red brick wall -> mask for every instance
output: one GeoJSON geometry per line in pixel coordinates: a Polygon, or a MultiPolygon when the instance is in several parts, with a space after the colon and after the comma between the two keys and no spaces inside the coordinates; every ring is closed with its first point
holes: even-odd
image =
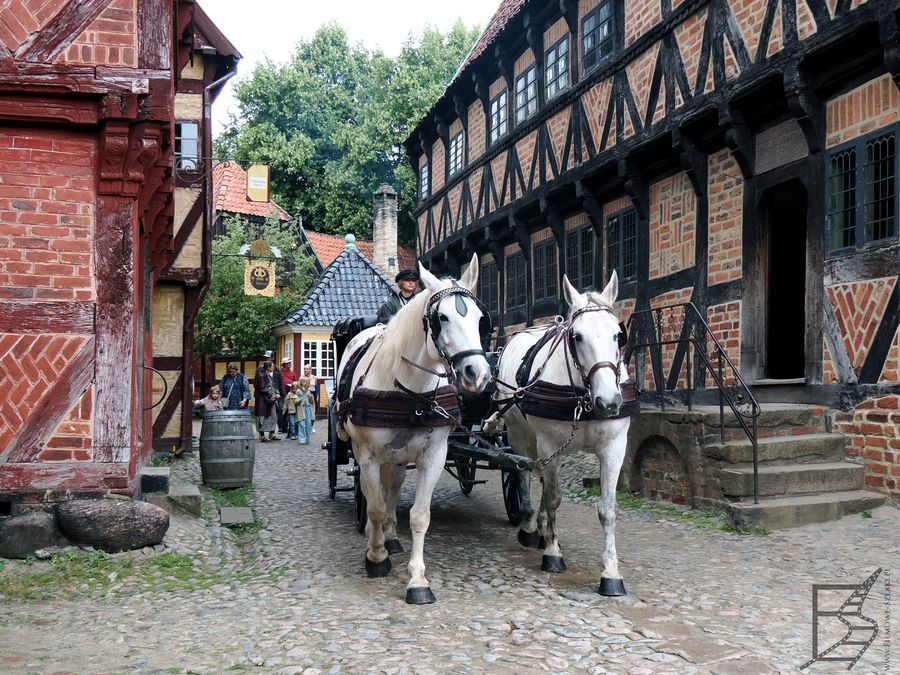
{"type": "Polygon", "coordinates": [[[827,130],[826,141],[828,147],[839,145],[900,120],[900,92],[888,73],[827,102],[826,109],[827,130]]]}
{"type": "Polygon", "coordinates": [[[641,448],[637,458],[640,468],[640,485],[643,496],[653,500],[668,501],[678,504],[688,504],[692,503],[690,486],[683,461],[676,448],[670,443],[660,438],[652,439],[641,448]]]}
{"type": "MultiPolygon", "coordinates": [[[[637,110],[643,124],[645,113],[647,108],[653,73],[659,50],[659,43],[656,43],[644,52],[626,67],[626,73],[637,110]]],[[[626,110],[623,126],[623,134],[626,138],[634,134],[635,130],[630,114],[626,110]]],[[[658,112],[664,111],[665,97],[664,88],[661,88],[659,100],[664,108],[656,107],[658,112]]]]}
{"type": "MultiPolygon", "coordinates": [[[[692,88],[694,88],[698,74],[700,57],[707,16],[707,9],[703,8],[694,14],[674,30],[675,35],[685,67],[687,76],[692,88]]],[[[675,108],[680,107],[684,103],[680,91],[675,86],[675,108]]],[[[709,77],[709,88],[711,88],[712,77],[709,77]]]]}
{"type": "Polygon", "coordinates": [[[94,299],[93,267],[94,171],[96,160],[96,139],[71,132],[23,129],[0,129],[0,163],[5,171],[0,186],[0,298],[14,299],[88,301],[94,299]]]}
{"type": "Polygon", "coordinates": [[[470,105],[468,112],[468,143],[469,163],[473,162],[481,156],[485,150],[485,116],[483,107],[480,101],[477,100],[470,105]]]}
{"type": "MultiPolygon", "coordinates": [[[[872,280],[826,286],[826,296],[832,307],[843,339],[843,346],[857,375],[864,362],[882,318],[887,308],[889,298],[897,281],[896,276],[872,280]]],[[[823,382],[829,383],[837,380],[833,365],[832,357],[826,345],[824,356],[823,382]]],[[[892,350],[895,357],[883,373],[888,381],[896,382],[896,351],[892,350]]]]}
{"type": "Polygon", "coordinates": [[[624,43],[626,47],[630,45],[661,20],[661,2],[657,0],[624,0],[625,28],[624,43]]]}
{"type": "MultiPolygon", "coordinates": [[[[742,300],[736,300],[708,307],[707,312],[707,322],[711,331],[716,338],[738,371],[740,367],[740,346],[741,316],[742,300]]],[[[727,384],[734,384],[734,380],[729,380],[730,370],[726,365],[723,371],[727,384]]],[[[710,340],[707,349],[709,354],[714,355],[712,339],[710,340]]]]}
{"type": "MultiPolygon", "coordinates": [[[[683,321],[683,310],[677,309],[669,311],[663,311],[661,319],[661,337],[665,340],[678,339],[683,321]]],[[[669,305],[677,305],[689,302],[693,292],[693,286],[684,289],[674,290],[661,294],[650,299],[651,308],[657,308],[669,305]]],[[[665,386],[672,369],[674,356],[677,350],[677,345],[665,345],[661,350],[664,381],[665,386]]],[[[643,389],[652,390],[656,388],[653,371],[651,365],[650,352],[648,349],[645,353],[643,389]]],[[[678,379],[678,388],[684,388],[687,383],[686,374],[687,376],[686,362],[683,360],[678,379]]]]}
{"type": "MultiPolygon", "coordinates": [[[[520,163],[526,188],[529,186],[529,181],[531,173],[537,136],[537,131],[534,131],[519,141],[516,145],[516,150],[520,163]]],[[[539,175],[535,180],[535,184],[539,184],[539,175]]]]}
{"type": "Polygon", "coordinates": [[[47,462],[58,461],[66,462],[77,461],[90,461],[92,457],[91,443],[92,439],[93,386],[90,386],[74,404],[55,432],[49,439],[44,450],[38,454],[37,461],[47,462]]]}
{"type": "Polygon", "coordinates": [[[900,500],[900,396],[896,394],[866,401],[851,411],[837,414],[835,419],[838,429],[848,437],[847,457],[866,465],[865,483],[867,487],[876,489],[896,500],[900,500]]]}
{"type": "Polygon", "coordinates": [[[70,64],[90,64],[137,67],[137,32],[136,28],[137,16],[136,8],[137,0],[114,0],[72,45],[61,54],[57,61],[70,64]]]}
{"type": "Polygon", "coordinates": [[[502,206],[509,201],[509,194],[503,195],[503,189],[506,172],[507,152],[504,151],[491,161],[491,168],[493,179],[495,190],[496,188],[497,199],[501,201],[500,206],[502,206]]]}
{"type": "Polygon", "coordinates": [[[439,191],[444,185],[444,181],[446,168],[445,161],[445,153],[443,141],[439,139],[434,143],[432,150],[431,179],[432,193],[439,191]]]}
{"type": "Polygon", "coordinates": [[[453,188],[448,191],[447,195],[450,206],[450,211],[451,219],[450,224],[451,232],[459,228],[461,224],[459,221],[461,213],[460,212],[460,208],[462,188],[462,182],[458,182],[453,188]]]}
{"type": "MultiPolygon", "coordinates": [[[[569,124],[570,112],[568,107],[551,118],[548,122],[548,129],[553,151],[560,174],[567,169],[562,163],[569,124]]],[[[569,152],[569,162],[571,162],[573,152],[569,152]]],[[[548,165],[548,176],[553,175],[548,165]]]]}
{"type": "MultiPolygon", "coordinates": [[[[581,98],[582,103],[589,126],[595,149],[599,152],[615,144],[616,134],[616,121],[615,114],[613,114],[607,145],[600,147],[612,88],[611,80],[605,80],[590,88],[581,98]]],[[[582,156],[587,157],[587,146],[583,145],[582,156]]]]}
{"type": "Polygon", "coordinates": [[[696,223],[696,198],[690,182],[685,171],[650,185],[650,264],[649,275],[651,279],[665,276],[694,266],[696,223]]]}
{"type": "Polygon", "coordinates": [[[742,274],[742,224],[743,202],[743,181],[739,168],[730,151],[726,149],[708,156],[708,259],[708,284],[713,285],[741,278],[742,274]]]}

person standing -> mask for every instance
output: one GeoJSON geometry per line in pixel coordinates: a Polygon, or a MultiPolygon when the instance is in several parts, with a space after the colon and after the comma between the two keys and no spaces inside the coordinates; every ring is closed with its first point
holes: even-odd
{"type": "Polygon", "coordinates": [[[243,409],[247,407],[251,397],[251,393],[248,379],[239,370],[238,363],[228,363],[226,375],[222,379],[219,386],[223,402],[224,407],[231,410],[243,409]]]}
{"type": "Polygon", "coordinates": [[[305,376],[299,378],[297,394],[298,398],[297,411],[297,432],[296,436],[300,444],[309,444],[312,431],[312,407],[315,402],[313,395],[309,387],[309,378],[305,376]]]}
{"type": "Polygon", "coordinates": [[[277,412],[276,402],[282,397],[276,388],[274,376],[275,368],[273,361],[265,361],[261,372],[258,372],[255,383],[255,412],[260,440],[264,442],[276,440],[277,412]],[[264,436],[268,432],[268,439],[264,436]]]}
{"type": "Polygon", "coordinates": [[[291,386],[297,379],[297,374],[292,368],[292,361],[290,357],[284,357],[281,362],[281,367],[278,373],[281,383],[281,390],[282,400],[280,401],[283,411],[279,416],[279,427],[282,432],[291,435],[295,435],[290,431],[289,416],[288,411],[284,406],[288,392],[290,392],[291,386]]]}
{"type": "Polygon", "coordinates": [[[311,372],[311,366],[307,364],[303,368],[303,377],[307,378],[309,382],[308,386],[313,396],[314,403],[311,413],[311,423],[313,428],[314,428],[316,416],[319,406],[319,389],[317,377],[311,372]]]}
{"type": "Polygon", "coordinates": [[[397,283],[398,291],[392,293],[384,302],[377,314],[378,321],[386,325],[394,315],[415,296],[418,291],[419,283],[419,276],[414,270],[408,269],[403,269],[395,277],[395,283],[397,283]]]}

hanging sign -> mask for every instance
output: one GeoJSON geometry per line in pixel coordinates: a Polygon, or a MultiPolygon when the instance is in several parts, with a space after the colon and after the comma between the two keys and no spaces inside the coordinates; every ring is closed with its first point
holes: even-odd
{"type": "Polygon", "coordinates": [[[247,170],[247,184],[246,195],[248,200],[255,202],[269,202],[269,166],[260,164],[253,164],[247,170]]]}
{"type": "Polygon", "coordinates": [[[251,258],[246,261],[245,272],[244,289],[245,295],[260,295],[270,297],[274,297],[275,293],[275,275],[276,273],[274,261],[256,260],[251,258]]]}

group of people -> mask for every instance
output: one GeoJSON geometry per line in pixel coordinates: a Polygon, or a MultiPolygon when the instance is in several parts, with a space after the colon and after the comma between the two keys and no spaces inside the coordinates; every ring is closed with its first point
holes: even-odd
{"type": "MultiPolygon", "coordinates": [[[[310,442],[315,420],[315,412],[318,407],[318,383],[309,365],[304,366],[303,375],[299,377],[292,367],[292,360],[288,357],[283,358],[280,370],[275,368],[273,351],[266,351],[265,360],[257,369],[254,380],[255,395],[254,410],[260,441],[265,442],[277,440],[276,431],[286,434],[287,438],[306,445],[310,442]]],[[[237,363],[229,363],[220,384],[212,387],[205,398],[195,401],[195,405],[207,410],[240,409],[248,407],[251,396],[249,379],[240,371],[237,363]]]]}

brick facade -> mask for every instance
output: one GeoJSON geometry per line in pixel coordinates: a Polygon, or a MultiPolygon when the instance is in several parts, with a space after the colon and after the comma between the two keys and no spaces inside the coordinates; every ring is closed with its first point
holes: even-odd
{"type": "MultiPolygon", "coordinates": [[[[671,305],[679,305],[690,301],[693,291],[693,287],[689,287],[664,293],[651,298],[649,303],[651,308],[658,308],[671,305]]],[[[672,339],[679,332],[683,319],[683,314],[681,310],[664,311],[662,317],[661,336],[665,339],[672,339]]],[[[672,343],[661,348],[662,360],[662,374],[664,383],[668,382],[673,366],[673,361],[678,347],[672,343]]],[[[655,377],[651,364],[650,350],[646,350],[644,357],[644,377],[642,385],[643,389],[656,389],[655,377]]],[[[683,362],[679,372],[678,387],[685,387],[687,382],[686,376],[687,374],[686,363],[683,362]]]]}
{"type": "Polygon", "coordinates": [[[891,395],[866,401],[849,412],[838,414],[835,419],[837,428],[848,437],[847,457],[867,466],[865,480],[866,486],[884,493],[896,501],[900,501],[900,395],[891,395]]]}
{"type": "Polygon", "coordinates": [[[650,188],[650,267],[649,276],[652,280],[694,266],[696,225],[696,197],[686,173],[681,172],[675,175],[652,184],[650,188]]]}
{"type": "MultiPolygon", "coordinates": [[[[741,316],[742,300],[737,300],[711,306],[707,310],[707,323],[727,356],[738,370],[740,369],[740,354],[741,316]]],[[[706,349],[709,354],[713,354],[713,344],[710,339],[706,349]]],[[[727,376],[729,370],[726,365],[725,372],[727,376]]],[[[733,381],[728,384],[735,384],[733,381]]]]}
{"type": "Polygon", "coordinates": [[[484,154],[486,146],[485,133],[485,116],[483,107],[480,101],[476,101],[469,106],[468,113],[468,162],[474,162],[484,154]]]}
{"type": "Polygon", "coordinates": [[[708,159],[708,261],[707,284],[712,285],[742,278],[742,230],[744,183],[737,163],[728,149],[710,155],[708,159]]]}
{"type": "Polygon", "coordinates": [[[827,133],[826,141],[827,147],[833,147],[886,126],[900,121],[900,92],[889,74],[886,74],[828,101],[826,108],[827,133]]]}
{"type": "Polygon", "coordinates": [[[654,0],[624,0],[625,27],[624,42],[626,47],[630,45],[661,20],[662,15],[661,2],[654,0]]]}

